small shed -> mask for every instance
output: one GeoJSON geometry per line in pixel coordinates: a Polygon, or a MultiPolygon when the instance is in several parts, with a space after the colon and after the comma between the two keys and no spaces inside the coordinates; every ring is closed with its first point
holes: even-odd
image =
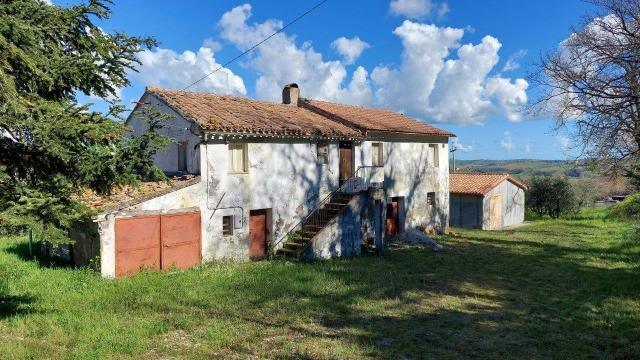
{"type": "Polygon", "coordinates": [[[525,205],[525,196],[524,192],[527,188],[526,184],[508,174],[462,173],[450,174],[450,226],[456,227],[475,228],[486,230],[496,230],[520,224],[524,221],[525,205]]]}

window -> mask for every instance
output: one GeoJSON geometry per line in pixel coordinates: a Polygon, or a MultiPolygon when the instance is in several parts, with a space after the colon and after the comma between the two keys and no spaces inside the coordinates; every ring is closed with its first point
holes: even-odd
{"type": "Polygon", "coordinates": [[[430,165],[431,165],[435,167],[439,167],[439,160],[438,145],[436,144],[433,144],[429,145],[429,159],[430,165]]]}
{"type": "Polygon", "coordinates": [[[233,235],[233,216],[229,215],[227,216],[223,216],[222,221],[223,228],[222,230],[223,236],[229,236],[233,235]]]}
{"type": "Polygon", "coordinates": [[[428,193],[427,194],[427,204],[428,206],[432,206],[435,205],[435,192],[430,192],[428,193]]]}
{"type": "Polygon", "coordinates": [[[329,146],[327,142],[318,142],[317,145],[317,158],[319,163],[324,164],[328,164],[329,162],[329,146]]]}
{"type": "Polygon", "coordinates": [[[187,172],[187,143],[185,142],[178,142],[177,145],[178,167],[178,171],[181,172],[187,172]]]}
{"type": "Polygon", "coordinates": [[[375,166],[382,166],[384,165],[383,160],[383,144],[381,143],[373,143],[372,146],[372,165],[375,166]]]}
{"type": "Polygon", "coordinates": [[[242,173],[248,171],[247,162],[247,144],[229,144],[229,172],[236,173],[242,173]]]}

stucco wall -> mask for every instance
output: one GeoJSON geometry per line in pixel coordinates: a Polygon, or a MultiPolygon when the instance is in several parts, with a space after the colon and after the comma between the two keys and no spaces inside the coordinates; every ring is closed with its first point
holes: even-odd
{"type": "MultiPolygon", "coordinates": [[[[220,140],[210,140],[201,147],[203,167],[201,171],[208,190],[207,208],[203,216],[206,226],[203,244],[203,255],[206,260],[226,258],[248,260],[249,210],[271,209],[272,239],[278,241],[323,197],[337,186],[339,173],[339,150],[337,141],[329,144],[329,162],[326,166],[318,162],[315,142],[300,140],[279,140],[255,139],[234,141],[248,143],[248,172],[240,174],[228,173],[228,144],[220,140]],[[232,236],[222,236],[222,217],[226,215],[242,216],[238,227],[232,236]]],[[[393,142],[385,141],[384,146],[384,162],[383,179],[388,199],[398,196],[405,197],[406,220],[405,227],[414,226],[433,227],[441,231],[447,226],[449,201],[448,196],[448,149],[446,143],[439,143],[439,167],[429,166],[427,160],[429,143],[393,142]],[[432,206],[427,206],[427,192],[435,192],[436,203],[432,206]]],[[[372,165],[371,143],[376,141],[366,141],[362,143],[354,143],[355,168],[372,165]]],[[[371,171],[363,170],[357,175],[368,176],[371,171]]]]}
{"type": "MultiPolygon", "coordinates": [[[[406,213],[405,227],[432,227],[443,232],[448,225],[449,203],[449,186],[448,145],[446,138],[435,138],[425,139],[396,138],[391,141],[383,141],[384,163],[384,185],[387,203],[393,197],[405,197],[404,201],[406,213]],[[438,168],[429,164],[429,144],[438,144],[438,168]],[[435,204],[431,206],[427,205],[427,195],[430,191],[435,193],[435,204]]],[[[356,168],[362,165],[370,165],[372,157],[371,150],[371,144],[378,141],[364,141],[356,155],[356,168]]]]}
{"type": "Polygon", "coordinates": [[[187,157],[187,172],[191,174],[199,174],[200,170],[200,153],[198,144],[200,143],[200,131],[198,126],[191,122],[186,120],[160,100],[154,96],[149,94],[145,94],[140,101],[141,105],[138,105],[127,120],[126,125],[132,129],[131,135],[137,136],[147,131],[148,126],[144,120],[144,111],[151,108],[166,114],[168,118],[163,122],[164,128],[159,132],[175,140],[165,150],[161,151],[155,155],[154,160],[155,164],[162,170],[167,173],[175,173],[179,172],[178,161],[178,147],[177,143],[182,142],[186,143],[187,157]]]}
{"type": "Polygon", "coordinates": [[[485,195],[483,205],[484,212],[483,225],[483,229],[488,230],[494,230],[523,223],[525,208],[524,210],[525,199],[524,190],[510,182],[505,180],[499,185],[487,194],[485,195]],[[502,225],[496,228],[492,228],[489,221],[490,213],[490,199],[497,195],[502,195],[502,225]]]}

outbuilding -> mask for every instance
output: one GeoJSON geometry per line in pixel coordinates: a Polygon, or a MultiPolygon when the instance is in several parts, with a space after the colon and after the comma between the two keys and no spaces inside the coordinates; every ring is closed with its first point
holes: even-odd
{"type": "Polygon", "coordinates": [[[450,227],[479,228],[485,230],[497,230],[520,224],[524,221],[525,205],[525,196],[524,192],[527,188],[526,184],[508,174],[463,173],[450,174],[450,227]]]}

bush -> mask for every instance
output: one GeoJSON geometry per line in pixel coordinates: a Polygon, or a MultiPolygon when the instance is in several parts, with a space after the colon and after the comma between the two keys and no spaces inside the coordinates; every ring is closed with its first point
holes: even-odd
{"type": "Polygon", "coordinates": [[[577,209],[576,204],[576,197],[573,189],[566,177],[536,176],[531,179],[529,189],[527,193],[526,204],[528,209],[541,216],[547,215],[553,218],[559,218],[560,216],[574,213],[577,209]]]}
{"type": "Polygon", "coordinates": [[[636,193],[638,194],[631,195],[625,198],[625,200],[615,205],[610,208],[609,217],[616,219],[623,220],[636,221],[640,221],[640,193],[636,193]]]}

